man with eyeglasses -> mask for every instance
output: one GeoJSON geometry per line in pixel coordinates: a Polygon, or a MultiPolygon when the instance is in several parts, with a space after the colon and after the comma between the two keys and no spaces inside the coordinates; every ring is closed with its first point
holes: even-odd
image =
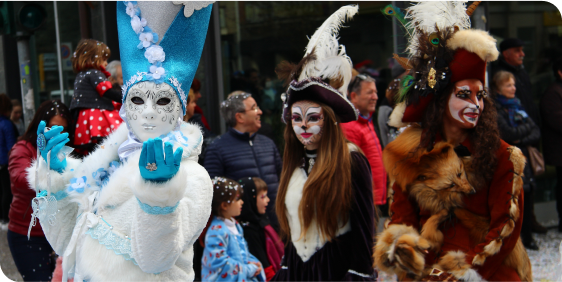
{"type": "Polygon", "coordinates": [[[376,205],[382,205],[386,204],[386,172],[383,165],[382,158],[382,151],[380,143],[373,121],[373,114],[375,111],[378,98],[375,81],[372,77],[362,74],[358,74],[352,80],[348,87],[348,97],[351,102],[359,112],[359,116],[356,121],[340,124],[347,139],[361,148],[370,163],[373,177],[373,190],[374,200],[376,205]]]}
{"type": "Polygon", "coordinates": [[[220,111],[228,126],[228,130],[210,144],[205,154],[204,165],[211,178],[219,176],[237,180],[246,177],[259,177],[268,184],[268,196],[271,200],[266,211],[271,223],[274,228],[278,229],[278,222],[275,213],[275,203],[281,170],[281,157],[274,142],[266,136],[257,133],[261,126],[261,118],[262,112],[251,94],[239,90],[229,94],[227,99],[221,103],[220,111]]]}

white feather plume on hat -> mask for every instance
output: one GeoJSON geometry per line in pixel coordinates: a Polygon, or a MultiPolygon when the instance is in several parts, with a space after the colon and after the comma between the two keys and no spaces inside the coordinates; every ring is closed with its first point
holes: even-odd
{"type": "Polygon", "coordinates": [[[311,60],[304,65],[298,79],[299,81],[311,77],[320,77],[323,79],[337,80],[342,79],[342,84],[337,90],[345,96],[347,93],[347,88],[352,76],[352,64],[351,60],[346,54],[344,46],[338,43],[338,34],[339,30],[345,21],[352,18],[358,11],[358,5],[348,5],[340,8],[327,19],[317,30],[310,39],[306,48],[305,57],[310,55],[314,50],[315,60],[311,60]]]}
{"type": "Polygon", "coordinates": [[[407,8],[407,12],[405,16],[409,21],[406,25],[407,29],[412,31],[411,39],[409,41],[408,50],[411,56],[415,55],[418,51],[417,38],[421,32],[430,33],[437,32],[436,28],[442,29],[448,27],[458,27],[459,30],[469,29],[471,27],[470,18],[466,11],[467,9],[466,5],[467,1],[420,1],[416,4],[407,8]]]}

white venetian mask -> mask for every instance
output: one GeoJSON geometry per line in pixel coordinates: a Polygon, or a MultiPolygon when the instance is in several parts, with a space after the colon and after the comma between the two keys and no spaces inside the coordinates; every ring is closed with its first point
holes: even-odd
{"type": "Polygon", "coordinates": [[[136,84],[131,87],[129,91],[124,105],[129,127],[136,137],[142,142],[146,141],[150,138],[154,138],[167,134],[174,129],[181,118],[183,114],[180,100],[177,96],[175,90],[169,85],[165,83],[157,84],[151,81],[144,81],[136,84]]]}

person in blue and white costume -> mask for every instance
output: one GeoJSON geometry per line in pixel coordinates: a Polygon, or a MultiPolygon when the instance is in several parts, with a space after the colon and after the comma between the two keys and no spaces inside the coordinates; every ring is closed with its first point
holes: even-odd
{"type": "Polygon", "coordinates": [[[193,263],[193,244],[205,226],[211,210],[212,182],[206,170],[196,162],[201,151],[202,135],[199,127],[182,121],[186,106],[186,94],[200,60],[212,7],[211,2],[118,2],[117,17],[123,75],[126,80],[123,90],[123,106],[119,113],[126,123],[109,136],[93,153],[82,160],[66,157],[60,151],[68,139],[66,133],[61,134],[62,128],[54,127],[47,131],[44,124],[38,128],[38,147],[41,155],[28,170],[28,179],[38,194],[33,203],[34,211],[31,224],[38,218],[48,240],[57,254],[63,257],[63,281],[73,277],[75,281],[139,281],[162,280],[190,281],[194,280],[193,263]]]}

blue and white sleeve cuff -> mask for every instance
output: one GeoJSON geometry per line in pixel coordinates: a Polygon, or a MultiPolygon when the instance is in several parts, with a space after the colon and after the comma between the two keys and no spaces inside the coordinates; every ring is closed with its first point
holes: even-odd
{"type": "Polygon", "coordinates": [[[179,200],[174,206],[161,207],[157,206],[151,206],[147,204],[143,203],[137,198],[139,205],[144,212],[153,215],[164,215],[172,213],[175,211],[179,204],[179,200]]]}

